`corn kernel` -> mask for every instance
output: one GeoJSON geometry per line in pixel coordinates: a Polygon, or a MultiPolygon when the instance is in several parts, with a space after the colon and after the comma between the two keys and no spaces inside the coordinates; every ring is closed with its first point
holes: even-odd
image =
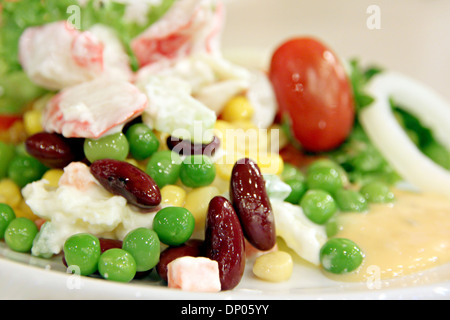
{"type": "Polygon", "coordinates": [[[214,129],[215,131],[224,132],[227,130],[234,129],[234,125],[229,122],[224,120],[218,119],[215,124],[214,127],[214,129]]]}
{"type": "Polygon", "coordinates": [[[0,181],[0,203],[5,203],[9,205],[14,208],[18,206],[20,203],[22,199],[21,191],[18,185],[11,180],[9,179],[4,179],[0,181]]]}
{"type": "Polygon", "coordinates": [[[224,179],[223,179],[216,174],[216,176],[214,180],[211,184],[210,186],[212,186],[216,187],[219,191],[220,194],[224,194],[228,192],[229,192],[230,180],[224,179]]]}
{"type": "Polygon", "coordinates": [[[233,167],[233,165],[226,163],[217,163],[215,164],[216,168],[216,173],[218,176],[219,177],[224,180],[230,180],[233,167]]]}
{"type": "Polygon", "coordinates": [[[290,254],[286,252],[282,251],[275,251],[263,255],[256,258],[255,262],[253,266],[253,273],[259,278],[267,281],[276,282],[280,282],[288,280],[291,276],[293,271],[293,260],[290,254]]]}
{"type": "Polygon", "coordinates": [[[225,154],[221,157],[215,162],[216,170],[216,175],[220,178],[224,180],[230,180],[233,168],[235,163],[239,160],[245,158],[245,155],[241,153],[237,152],[235,153],[229,153],[225,154]]]}
{"type": "Polygon", "coordinates": [[[196,223],[195,227],[195,231],[199,231],[204,230],[205,226],[206,218],[210,200],[216,196],[220,195],[218,188],[211,186],[207,186],[194,189],[187,193],[184,207],[190,211],[193,215],[195,219],[196,223]]]}
{"type": "Polygon", "coordinates": [[[241,127],[237,127],[233,130],[227,132],[227,135],[222,143],[222,148],[228,152],[226,153],[236,152],[240,152],[246,154],[253,154],[267,152],[270,141],[270,137],[266,130],[263,130],[256,127],[246,126],[242,125],[241,127]]]}
{"type": "Polygon", "coordinates": [[[59,181],[64,172],[62,169],[50,169],[43,175],[42,179],[44,179],[48,181],[50,186],[57,188],[59,184],[59,181]]]}
{"type": "Polygon", "coordinates": [[[21,143],[25,141],[26,140],[28,136],[25,130],[23,120],[18,120],[20,121],[15,121],[13,125],[7,130],[0,131],[0,141],[7,143],[14,144],[16,145],[21,143]]]}
{"type": "Polygon", "coordinates": [[[161,205],[174,206],[180,207],[184,206],[186,198],[186,191],[182,188],[178,186],[174,185],[165,185],[161,190],[161,200],[162,198],[161,205]]]}
{"type": "Polygon", "coordinates": [[[232,124],[228,122],[221,120],[217,120],[214,127],[214,135],[218,137],[220,141],[222,146],[225,144],[226,134],[227,136],[227,131],[235,130],[232,124]]]}
{"type": "Polygon", "coordinates": [[[235,128],[233,124],[227,121],[219,119],[218,118],[216,122],[214,125],[214,129],[215,131],[220,133],[224,133],[228,130],[232,130],[235,128]]]}
{"type": "Polygon", "coordinates": [[[258,128],[252,121],[248,120],[241,120],[233,122],[233,124],[236,129],[243,129],[244,131],[251,130],[258,130],[258,128]]]}
{"type": "Polygon", "coordinates": [[[244,154],[250,151],[259,150],[260,138],[257,130],[252,130],[236,129],[232,131],[228,131],[226,136],[221,145],[224,150],[229,154],[234,153],[240,153],[244,154]]]}
{"type": "Polygon", "coordinates": [[[256,161],[260,169],[262,174],[268,174],[279,175],[282,173],[284,166],[284,162],[282,158],[279,154],[273,153],[260,153],[257,157],[256,161]]]}
{"type": "Polygon", "coordinates": [[[128,158],[124,160],[126,161],[126,162],[144,171],[146,170],[146,162],[135,160],[137,159],[132,158],[128,158]]]}
{"type": "Polygon", "coordinates": [[[254,108],[246,97],[242,96],[238,96],[231,99],[225,106],[223,110],[221,115],[223,120],[232,122],[239,121],[247,121],[251,119],[254,113],[254,108]]]}
{"type": "Polygon", "coordinates": [[[32,135],[43,131],[43,128],[41,122],[42,116],[42,112],[39,110],[33,110],[35,109],[25,112],[24,117],[24,124],[26,133],[31,136],[32,135]]]}
{"type": "Polygon", "coordinates": [[[33,221],[34,221],[40,218],[39,217],[35,215],[31,209],[26,203],[23,199],[15,209],[16,218],[17,217],[22,217],[27,218],[33,221]]]}
{"type": "Polygon", "coordinates": [[[45,109],[48,103],[55,95],[55,93],[49,93],[40,97],[32,103],[32,107],[31,107],[33,110],[42,111],[45,109]]]}
{"type": "Polygon", "coordinates": [[[159,150],[167,150],[169,149],[167,145],[167,140],[170,136],[170,134],[164,132],[156,131],[155,129],[154,133],[158,140],[160,145],[159,150]]]}

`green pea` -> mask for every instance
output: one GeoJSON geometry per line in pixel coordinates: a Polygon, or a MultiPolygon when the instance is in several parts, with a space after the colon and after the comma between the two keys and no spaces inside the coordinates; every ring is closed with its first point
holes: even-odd
{"type": "Polygon", "coordinates": [[[332,167],[337,169],[338,170],[343,170],[341,166],[335,161],[327,158],[323,158],[315,161],[309,165],[307,170],[313,170],[320,167],[332,167]]]}
{"type": "Polygon", "coordinates": [[[386,183],[379,181],[373,181],[367,183],[361,187],[360,192],[367,200],[370,203],[391,203],[396,199],[394,194],[386,183]]]}
{"type": "Polygon", "coordinates": [[[295,166],[289,163],[285,163],[280,177],[283,181],[292,180],[299,180],[303,181],[304,180],[304,176],[302,172],[295,166]]]}
{"type": "Polygon", "coordinates": [[[348,181],[347,173],[343,167],[334,160],[326,158],[321,159],[317,160],[310,164],[307,170],[314,170],[320,167],[331,167],[337,170],[341,177],[343,181],[344,186],[348,181]]]}
{"type": "Polygon", "coordinates": [[[64,244],[64,257],[68,266],[72,268],[74,267],[78,267],[79,274],[86,276],[92,274],[97,271],[98,262],[101,252],[100,242],[98,238],[90,234],[84,233],[80,233],[72,236],[67,239],[64,244]]]}
{"type": "Polygon", "coordinates": [[[312,221],[317,224],[324,224],[336,213],[338,209],[335,201],[331,194],[323,190],[308,190],[302,198],[300,204],[306,216],[312,221]]]}
{"type": "Polygon", "coordinates": [[[101,276],[105,279],[113,281],[122,282],[126,283],[132,281],[136,274],[136,262],[132,255],[128,252],[122,249],[117,248],[113,248],[106,251],[100,256],[98,264],[98,270],[101,276]]]}
{"type": "Polygon", "coordinates": [[[10,222],[16,218],[14,210],[7,204],[3,203],[0,203],[0,239],[4,239],[5,233],[5,231],[8,226],[10,222]]]}
{"type": "Polygon", "coordinates": [[[384,165],[384,160],[379,151],[372,147],[368,147],[367,149],[357,154],[351,161],[352,166],[355,168],[355,171],[362,172],[373,172],[379,170],[384,165]]]}
{"type": "Polygon", "coordinates": [[[123,249],[131,254],[135,260],[136,264],[136,270],[139,272],[147,271],[151,269],[156,266],[159,261],[160,253],[160,241],[156,232],[150,229],[141,227],[129,232],[126,236],[123,241],[122,249],[123,249]]]}
{"type": "Polygon", "coordinates": [[[284,201],[289,202],[297,205],[307,190],[306,183],[302,180],[301,180],[294,178],[293,178],[283,181],[291,187],[291,192],[287,198],[284,201]]]}
{"type": "Polygon", "coordinates": [[[215,166],[211,159],[205,155],[191,155],[186,158],[181,165],[180,176],[182,182],[186,187],[196,188],[210,185],[214,180],[216,175],[216,171],[215,166]]]}
{"type": "Polygon", "coordinates": [[[367,211],[368,207],[367,199],[359,192],[355,190],[344,189],[340,189],[335,192],[334,197],[337,204],[340,210],[344,212],[363,212],[367,211]]]}
{"type": "Polygon", "coordinates": [[[23,155],[30,156],[30,155],[26,149],[26,147],[25,143],[21,143],[15,146],[15,151],[16,155],[23,155]]]}
{"type": "Polygon", "coordinates": [[[26,155],[16,155],[12,160],[8,168],[8,177],[12,180],[21,188],[32,182],[36,181],[41,179],[43,175],[48,169],[40,161],[33,157],[26,155]]]}
{"type": "Polygon", "coordinates": [[[10,163],[14,157],[16,153],[15,152],[15,148],[14,146],[0,141],[0,179],[7,177],[8,169],[10,163]]]}
{"type": "Polygon", "coordinates": [[[147,165],[146,172],[148,174],[151,176],[160,189],[166,185],[174,184],[178,181],[180,174],[182,160],[178,154],[169,150],[164,150],[162,151],[158,151],[152,155],[147,165]]]}
{"type": "Polygon", "coordinates": [[[22,217],[20,218],[16,218],[11,221],[6,228],[4,236],[5,242],[8,246],[8,247],[14,251],[25,253],[30,251],[32,247],[34,239],[38,233],[38,229],[35,223],[31,220],[27,218],[22,217]]]}
{"type": "Polygon", "coordinates": [[[91,163],[97,160],[104,159],[113,159],[122,161],[126,159],[129,153],[129,144],[127,138],[122,132],[113,134],[102,137],[98,139],[86,139],[84,143],[84,152],[86,157],[91,163]]]}
{"type": "Polygon", "coordinates": [[[191,236],[194,230],[195,224],[195,219],[191,212],[182,207],[166,207],[157,212],[153,221],[153,228],[158,235],[160,240],[164,243],[168,245],[178,246],[186,242],[191,236]]]}
{"type": "Polygon", "coordinates": [[[133,157],[138,160],[144,160],[148,158],[158,150],[160,144],[158,139],[151,129],[146,125],[142,123],[138,123],[133,125],[127,130],[126,135],[130,148],[130,152],[133,157]]]}
{"type": "Polygon", "coordinates": [[[337,274],[347,273],[356,270],[360,266],[364,258],[364,255],[360,248],[351,240],[342,238],[332,238],[323,245],[320,251],[320,260],[323,267],[326,271],[337,274]]]}
{"type": "Polygon", "coordinates": [[[325,223],[325,231],[328,238],[335,236],[340,230],[340,226],[337,221],[337,220],[332,217],[325,223]]]}
{"type": "Polygon", "coordinates": [[[333,193],[344,186],[344,182],[343,171],[339,169],[338,165],[331,162],[327,164],[323,161],[315,165],[309,167],[307,171],[306,178],[306,182],[308,189],[319,189],[324,190],[328,192],[333,193]]]}

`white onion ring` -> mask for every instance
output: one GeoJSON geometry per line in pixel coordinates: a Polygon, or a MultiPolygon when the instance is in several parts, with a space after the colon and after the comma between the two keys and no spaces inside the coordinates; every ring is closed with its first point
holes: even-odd
{"type": "Polygon", "coordinates": [[[389,99],[393,98],[395,102],[407,111],[419,118],[423,124],[432,130],[436,139],[446,147],[450,149],[450,106],[447,101],[432,90],[405,76],[394,72],[385,72],[374,77],[367,87],[367,93],[376,99],[370,106],[363,109],[360,114],[360,122],[371,140],[391,165],[406,181],[424,192],[433,192],[450,196],[450,172],[435,163],[420,151],[411,140],[395,118],[390,106],[389,99]]]}

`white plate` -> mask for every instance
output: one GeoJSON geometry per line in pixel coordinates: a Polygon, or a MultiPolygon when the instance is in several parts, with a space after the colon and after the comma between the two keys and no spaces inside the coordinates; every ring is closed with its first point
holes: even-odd
{"type": "MultiPolygon", "coordinates": [[[[448,17],[450,2],[446,0],[398,0],[394,3],[389,0],[347,0],[343,1],[327,0],[226,0],[228,7],[228,22],[224,35],[224,51],[229,57],[238,54],[242,60],[242,52],[249,52],[248,63],[258,65],[267,62],[273,49],[284,40],[294,35],[312,35],[326,41],[342,58],[361,57],[362,61],[376,62],[381,65],[407,74],[428,84],[445,96],[450,97],[447,86],[450,82],[450,41],[450,24],[448,17]],[[367,26],[368,10],[372,4],[380,9],[381,29],[371,29],[367,26]],[[255,52],[259,58],[255,60],[255,52]]],[[[323,275],[319,269],[300,263],[296,264],[292,278],[287,282],[275,284],[255,279],[251,271],[251,264],[247,264],[247,269],[243,280],[235,290],[216,294],[192,293],[169,289],[151,277],[146,280],[123,284],[90,277],[80,277],[66,273],[60,257],[50,260],[41,259],[13,252],[0,241],[0,299],[181,299],[185,300],[204,299],[253,299],[424,299],[450,299],[450,264],[405,278],[377,283],[380,287],[374,288],[372,283],[349,284],[332,281],[323,275]]]]}
{"type": "Polygon", "coordinates": [[[334,299],[446,299],[450,299],[450,266],[448,265],[419,274],[392,281],[382,281],[378,283],[379,287],[375,287],[373,283],[343,283],[330,280],[323,275],[317,268],[300,263],[296,264],[292,278],[288,282],[278,283],[269,283],[257,279],[252,275],[250,262],[248,263],[244,278],[235,290],[212,294],[184,292],[180,290],[166,288],[152,273],[144,280],[137,280],[127,284],[114,282],[92,277],[82,277],[75,275],[67,274],[59,256],[51,260],[42,259],[10,251],[2,241],[0,245],[0,299],[114,299],[133,300],[137,299],[188,300],[269,300],[334,299]]]}

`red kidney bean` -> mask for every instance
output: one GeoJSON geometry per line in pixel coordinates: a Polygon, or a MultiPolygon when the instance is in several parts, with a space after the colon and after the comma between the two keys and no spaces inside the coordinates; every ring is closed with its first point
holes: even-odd
{"type": "Polygon", "coordinates": [[[255,162],[248,158],[240,160],[234,165],[231,178],[230,193],[230,197],[234,207],[240,219],[245,236],[250,243],[259,250],[265,251],[270,249],[274,246],[276,241],[275,224],[274,218],[270,201],[266,191],[265,182],[259,168],[255,162]]]}
{"type": "Polygon", "coordinates": [[[54,133],[41,132],[28,137],[25,143],[26,151],[45,165],[51,168],[63,168],[73,161],[80,160],[85,156],[80,156],[83,154],[78,145],[77,140],[69,139],[54,133]]]}
{"type": "Polygon", "coordinates": [[[102,253],[110,249],[117,248],[121,249],[122,247],[123,242],[121,240],[104,238],[99,238],[101,253],[102,253]]]}
{"type": "Polygon", "coordinates": [[[242,279],[245,267],[245,241],[241,225],[238,217],[230,201],[221,196],[216,196],[210,201],[208,210],[205,233],[205,256],[218,262],[222,290],[230,290],[236,287],[242,279]]]}
{"type": "Polygon", "coordinates": [[[156,270],[161,279],[166,282],[168,281],[167,272],[167,265],[174,260],[181,257],[187,256],[196,257],[203,256],[203,240],[191,239],[181,246],[174,247],[169,247],[163,251],[160,255],[160,259],[156,267],[156,270]]]}
{"type": "Polygon", "coordinates": [[[143,210],[152,210],[161,203],[161,194],[157,185],[150,176],[138,168],[126,162],[117,160],[108,159],[96,160],[91,164],[90,169],[91,172],[104,188],[113,194],[123,196],[131,204],[143,210]]]}
{"type": "Polygon", "coordinates": [[[183,156],[195,155],[202,154],[209,156],[213,155],[220,145],[220,139],[214,135],[213,141],[208,144],[195,144],[188,140],[184,140],[170,136],[167,139],[167,145],[169,149],[183,156]]]}

